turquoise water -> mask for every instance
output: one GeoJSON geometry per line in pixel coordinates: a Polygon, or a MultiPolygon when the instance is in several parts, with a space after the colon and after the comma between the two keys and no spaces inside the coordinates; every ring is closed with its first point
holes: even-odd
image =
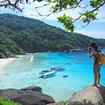
{"type": "MultiPolygon", "coordinates": [[[[93,59],[90,59],[88,56],[88,52],[86,51],[82,51],[80,52],[65,52],[47,53],[42,53],[36,54],[26,55],[20,58],[18,58],[2,70],[0,72],[0,89],[9,88],[14,88],[18,89],[23,88],[29,86],[38,86],[42,87],[43,91],[43,93],[45,93],[51,96],[57,101],[65,100],[69,99],[72,95],[73,93],[86,87],[92,84],[94,79],[93,76],[93,69],[92,71],[93,63],[93,59]],[[66,68],[64,71],[57,71],[55,75],[55,76],[45,79],[39,78],[40,74],[39,74],[41,71],[50,69],[50,68],[54,66],[60,66],[66,68]],[[68,77],[67,78],[63,78],[64,75],[68,75],[68,77]]],[[[103,65],[101,69],[101,83],[104,84],[105,84],[105,66],[103,65]]],[[[105,49],[102,50],[105,52],[105,49]]]]}

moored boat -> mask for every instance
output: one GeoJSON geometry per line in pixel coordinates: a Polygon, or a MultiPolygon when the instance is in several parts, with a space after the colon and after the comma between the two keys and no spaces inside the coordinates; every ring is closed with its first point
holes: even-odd
{"type": "Polygon", "coordinates": [[[69,77],[68,76],[68,75],[64,75],[63,78],[69,77]]]}
{"type": "Polygon", "coordinates": [[[65,70],[65,68],[59,67],[52,67],[51,70],[56,70],[57,71],[61,70],[65,70]]]}
{"type": "Polygon", "coordinates": [[[53,71],[51,72],[50,72],[42,74],[43,75],[38,78],[46,78],[51,77],[55,75],[55,72],[53,71]]]}
{"type": "Polygon", "coordinates": [[[42,71],[38,74],[42,74],[46,73],[51,72],[51,70],[44,70],[42,71]]]}

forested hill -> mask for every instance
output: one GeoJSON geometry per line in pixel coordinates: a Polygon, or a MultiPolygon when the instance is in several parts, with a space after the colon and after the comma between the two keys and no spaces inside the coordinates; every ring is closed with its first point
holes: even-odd
{"type": "Polygon", "coordinates": [[[64,30],[48,25],[43,22],[42,22],[38,20],[22,17],[16,16],[17,15],[5,14],[1,14],[0,17],[0,56],[7,56],[11,54],[20,54],[24,52],[31,52],[50,51],[62,51],[66,50],[68,51],[73,48],[77,48],[80,47],[82,48],[87,47],[90,42],[96,42],[99,44],[97,45],[104,46],[105,44],[105,40],[103,39],[96,39],[82,35],[83,34],[65,32],[64,30]]]}

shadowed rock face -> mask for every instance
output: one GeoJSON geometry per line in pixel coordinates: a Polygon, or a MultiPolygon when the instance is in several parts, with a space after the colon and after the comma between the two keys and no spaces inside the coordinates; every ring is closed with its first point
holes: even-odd
{"type": "Polygon", "coordinates": [[[18,102],[22,104],[23,105],[44,105],[55,102],[52,97],[49,96],[41,93],[38,91],[41,91],[41,88],[39,87],[27,87],[29,88],[19,89],[21,90],[15,89],[6,89],[0,90],[0,96],[6,96],[10,98],[12,100],[16,102],[18,102]]]}
{"type": "Polygon", "coordinates": [[[24,91],[25,91],[29,90],[41,92],[42,90],[42,88],[37,86],[31,86],[29,87],[20,89],[24,91]]]}
{"type": "Polygon", "coordinates": [[[81,91],[79,91],[73,94],[72,98],[70,98],[68,104],[66,105],[105,105],[105,86],[103,86],[97,87],[99,86],[95,87],[89,86],[88,87],[84,89],[81,91]]]}

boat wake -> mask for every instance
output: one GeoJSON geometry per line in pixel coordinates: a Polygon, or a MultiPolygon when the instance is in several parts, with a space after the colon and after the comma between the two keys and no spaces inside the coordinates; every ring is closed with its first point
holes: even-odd
{"type": "Polygon", "coordinates": [[[34,60],[34,56],[31,56],[30,63],[34,60]]]}

